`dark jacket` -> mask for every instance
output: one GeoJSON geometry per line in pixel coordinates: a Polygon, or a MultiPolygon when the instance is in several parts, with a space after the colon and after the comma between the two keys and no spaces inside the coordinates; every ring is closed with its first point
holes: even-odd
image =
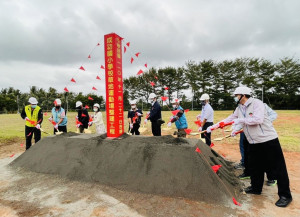
{"type": "Polygon", "coordinates": [[[156,101],[151,108],[150,113],[150,114],[149,118],[151,122],[158,121],[156,120],[161,119],[161,108],[160,104],[156,101]]]}
{"type": "MultiPolygon", "coordinates": [[[[128,118],[131,118],[132,123],[133,122],[133,118],[135,117],[137,112],[140,112],[138,113],[143,114],[141,110],[139,109],[138,109],[134,111],[133,110],[129,110],[128,113],[128,118]]],[[[138,116],[135,121],[135,124],[140,124],[141,122],[141,118],[142,117],[138,116]]]]}
{"type": "Polygon", "coordinates": [[[78,111],[78,121],[80,121],[83,125],[84,128],[88,128],[89,119],[89,115],[88,112],[86,108],[82,108],[84,109],[78,111]]]}

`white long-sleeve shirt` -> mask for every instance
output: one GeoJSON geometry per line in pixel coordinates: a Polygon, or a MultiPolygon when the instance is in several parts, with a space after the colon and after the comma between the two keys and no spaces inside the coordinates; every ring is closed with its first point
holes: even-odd
{"type": "Polygon", "coordinates": [[[93,123],[97,126],[102,125],[104,124],[102,114],[99,110],[99,112],[95,112],[94,115],[93,123]]]}
{"type": "Polygon", "coordinates": [[[205,118],[206,120],[206,122],[213,122],[214,116],[214,111],[209,103],[206,103],[206,104],[202,110],[201,113],[201,119],[200,117],[201,122],[203,122],[205,118]]]}

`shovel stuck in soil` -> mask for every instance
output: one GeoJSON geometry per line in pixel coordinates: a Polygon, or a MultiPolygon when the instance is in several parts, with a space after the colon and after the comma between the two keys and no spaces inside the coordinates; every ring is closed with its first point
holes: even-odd
{"type": "Polygon", "coordinates": [[[143,127],[139,128],[140,133],[144,133],[147,129],[143,124],[143,127]]]}

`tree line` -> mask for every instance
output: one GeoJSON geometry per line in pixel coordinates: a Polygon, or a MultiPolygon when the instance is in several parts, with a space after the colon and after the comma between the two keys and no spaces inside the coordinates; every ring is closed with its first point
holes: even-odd
{"type": "Polygon", "coordinates": [[[81,92],[77,94],[73,92],[58,92],[55,88],[51,87],[47,90],[34,86],[30,87],[30,88],[28,93],[23,93],[19,90],[12,87],[2,89],[0,93],[0,113],[8,113],[21,112],[25,105],[28,105],[28,101],[29,97],[36,97],[38,101],[38,105],[45,111],[49,111],[53,108],[54,104],[54,100],[58,98],[62,100],[62,107],[70,111],[74,111],[75,107],[76,101],[81,101],[85,107],[87,104],[91,109],[94,103],[99,103],[103,111],[105,107],[103,96],[98,96],[94,94],[90,93],[85,95],[81,92]],[[88,97],[90,97],[94,100],[89,100],[88,97]]]}
{"type": "MultiPolygon", "coordinates": [[[[212,60],[203,60],[199,62],[189,61],[183,66],[179,67],[152,68],[140,75],[136,76],[132,76],[124,80],[124,102],[126,102],[125,98],[132,99],[139,99],[139,105],[147,103],[147,99],[150,93],[153,92],[160,96],[167,96],[170,100],[173,97],[182,98],[182,103],[184,108],[188,108],[201,109],[200,96],[204,93],[208,93],[211,98],[211,103],[214,109],[223,110],[234,109],[235,105],[232,94],[236,87],[243,85],[251,88],[255,97],[261,99],[268,104],[274,109],[300,109],[300,61],[293,58],[286,57],[274,63],[272,61],[262,58],[237,58],[233,60],[216,61],[212,60]],[[187,97],[185,92],[189,88],[193,96],[187,97]],[[152,81],[156,84],[154,86],[150,85],[152,81]]],[[[166,102],[165,106],[171,102],[166,102]]]]}

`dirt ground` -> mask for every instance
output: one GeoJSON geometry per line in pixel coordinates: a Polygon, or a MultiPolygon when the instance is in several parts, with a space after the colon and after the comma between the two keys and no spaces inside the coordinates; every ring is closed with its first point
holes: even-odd
{"type": "MultiPolygon", "coordinates": [[[[25,147],[24,141],[20,140],[12,140],[0,145],[0,216],[300,216],[300,175],[299,171],[300,153],[294,152],[284,152],[290,179],[290,185],[293,197],[293,201],[288,208],[279,208],[274,205],[278,198],[277,193],[277,187],[264,186],[262,195],[245,195],[241,203],[241,207],[233,205],[230,207],[219,206],[218,204],[209,204],[197,201],[188,200],[184,198],[174,198],[145,194],[121,191],[107,186],[100,185],[96,183],[88,183],[66,180],[56,176],[35,173],[22,170],[17,171],[8,167],[8,164],[24,151],[25,147]]],[[[238,146],[236,143],[232,144],[227,141],[215,142],[214,149],[229,160],[237,162],[240,158],[238,146]]],[[[247,186],[250,184],[247,180],[243,183],[247,186]]],[[[169,132],[163,132],[163,134],[169,134],[169,132]]]]}

